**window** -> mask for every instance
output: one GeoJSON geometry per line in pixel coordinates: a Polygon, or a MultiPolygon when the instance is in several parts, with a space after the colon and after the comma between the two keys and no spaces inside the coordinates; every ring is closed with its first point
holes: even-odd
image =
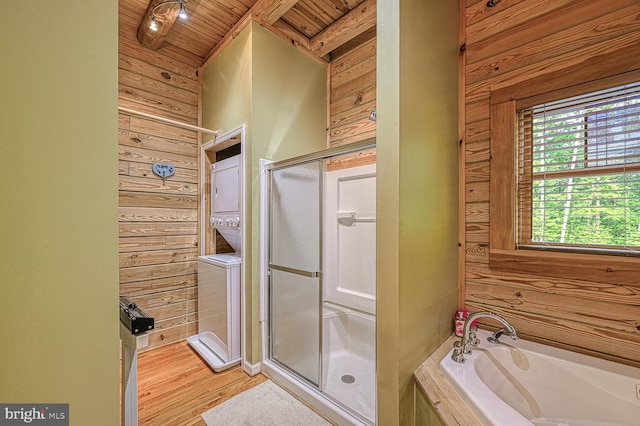
{"type": "Polygon", "coordinates": [[[559,250],[588,251],[596,249],[640,254],[640,162],[640,82],[634,83],[531,106],[518,111],[517,184],[517,197],[518,247],[543,247],[559,250]]]}
{"type": "Polygon", "coordinates": [[[498,271],[621,284],[639,287],[640,265],[640,82],[640,69],[628,63],[628,58],[621,53],[614,61],[598,62],[587,68],[560,69],[547,75],[540,75],[491,91],[490,120],[489,269],[498,271]],[[620,67],[620,72],[612,72],[611,67],[620,67]]]}

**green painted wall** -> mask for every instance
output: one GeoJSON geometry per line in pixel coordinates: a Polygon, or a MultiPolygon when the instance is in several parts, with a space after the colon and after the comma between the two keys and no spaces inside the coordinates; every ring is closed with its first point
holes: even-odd
{"type": "MultiPolygon", "coordinates": [[[[247,170],[251,170],[250,160],[252,132],[252,49],[253,41],[251,25],[247,25],[221,53],[202,70],[202,122],[204,127],[212,129],[218,129],[226,132],[240,125],[245,123],[245,135],[244,152],[248,167],[245,171],[245,191],[250,191],[250,185],[247,185],[247,170]]],[[[252,343],[253,327],[243,327],[247,353],[245,358],[251,362],[253,352],[252,343]]],[[[245,261],[241,267],[247,288],[245,290],[246,295],[251,295],[251,263],[245,261]]],[[[245,315],[243,319],[246,324],[251,324],[254,317],[251,298],[247,296],[245,303],[245,315]]],[[[242,237],[243,252],[248,253],[251,246],[251,235],[250,230],[244,230],[242,237]]],[[[250,192],[246,192],[248,198],[250,192]]]]}
{"type": "MultiPolygon", "coordinates": [[[[202,119],[203,127],[214,129],[221,129],[223,133],[230,130],[241,124],[246,124],[247,132],[251,132],[252,72],[252,36],[251,27],[247,26],[202,72],[202,119]]],[[[203,135],[203,142],[207,142],[211,135],[203,135]]]]}
{"type": "Polygon", "coordinates": [[[259,159],[281,160],[326,148],[327,98],[326,92],[327,82],[327,66],[320,64],[255,22],[252,23],[254,39],[253,52],[253,114],[253,136],[251,140],[251,178],[250,185],[252,222],[251,233],[252,319],[252,345],[254,349],[250,362],[255,363],[260,361],[261,340],[258,319],[259,295],[260,216],[259,211],[260,176],[259,159]]]}
{"type": "Polygon", "coordinates": [[[378,0],[377,143],[378,267],[377,306],[378,423],[386,425],[413,425],[416,420],[415,412],[413,372],[453,331],[452,318],[457,306],[458,286],[458,140],[457,132],[458,3],[432,0],[378,0]]]}
{"type": "Polygon", "coordinates": [[[246,358],[252,365],[260,362],[259,293],[259,263],[260,247],[259,228],[260,159],[279,160],[326,148],[326,66],[312,59],[253,21],[238,36],[226,49],[207,66],[203,73],[203,125],[208,128],[228,130],[243,123],[247,125],[247,138],[244,149],[247,166],[245,172],[245,193],[249,201],[248,210],[251,215],[251,221],[243,236],[244,251],[248,258],[244,261],[243,270],[247,286],[246,291],[245,322],[251,326],[246,328],[246,358]]]}
{"type": "Polygon", "coordinates": [[[253,142],[254,149],[259,150],[253,159],[266,158],[276,160],[288,158],[327,148],[327,138],[326,134],[327,122],[327,67],[313,59],[258,24],[254,22],[253,100],[252,104],[255,136],[253,142]]]}
{"type": "Polygon", "coordinates": [[[0,157],[3,163],[0,184],[0,293],[0,322],[3,328],[0,355],[0,403],[70,403],[71,425],[117,425],[119,421],[118,253],[117,92],[118,2],[75,0],[41,1],[27,0],[4,5],[9,8],[0,16],[0,50],[3,56],[0,113],[0,157]]]}

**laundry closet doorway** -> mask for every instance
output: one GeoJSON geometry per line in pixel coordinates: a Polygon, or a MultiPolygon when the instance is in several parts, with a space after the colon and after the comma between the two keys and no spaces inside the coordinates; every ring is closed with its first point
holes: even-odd
{"type": "Polygon", "coordinates": [[[201,145],[200,162],[200,253],[198,260],[198,333],[187,339],[190,345],[207,363],[214,371],[219,372],[240,364],[244,364],[245,344],[242,326],[244,316],[245,286],[245,249],[242,243],[246,220],[246,201],[243,174],[246,168],[244,148],[245,126],[241,125],[201,145]]]}

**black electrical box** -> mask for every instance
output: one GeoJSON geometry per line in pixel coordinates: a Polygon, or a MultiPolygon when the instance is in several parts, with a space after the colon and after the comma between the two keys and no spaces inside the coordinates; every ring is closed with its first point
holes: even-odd
{"type": "Polygon", "coordinates": [[[120,313],[120,320],[134,335],[154,329],[154,318],[147,315],[146,313],[127,297],[122,295],[119,297],[120,313]]]}

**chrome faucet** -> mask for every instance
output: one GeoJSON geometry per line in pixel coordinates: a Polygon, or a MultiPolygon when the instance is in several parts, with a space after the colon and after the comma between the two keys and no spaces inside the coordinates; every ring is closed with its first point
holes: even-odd
{"type": "MultiPolygon", "coordinates": [[[[461,340],[454,343],[454,349],[451,358],[456,362],[461,363],[465,362],[464,354],[471,354],[473,347],[479,345],[479,339],[477,339],[476,334],[477,329],[470,326],[474,321],[480,318],[493,318],[504,325],[504,332],[508,333],[513,340],[518,339],[517,329],[504,318],[492,312],[486,311],[482,311],[471,315],[466,319],[464,327],[464,332],[461,340]]],[[[502,333],[495,338],[496,343],[498,338],[502,333]]]]}

